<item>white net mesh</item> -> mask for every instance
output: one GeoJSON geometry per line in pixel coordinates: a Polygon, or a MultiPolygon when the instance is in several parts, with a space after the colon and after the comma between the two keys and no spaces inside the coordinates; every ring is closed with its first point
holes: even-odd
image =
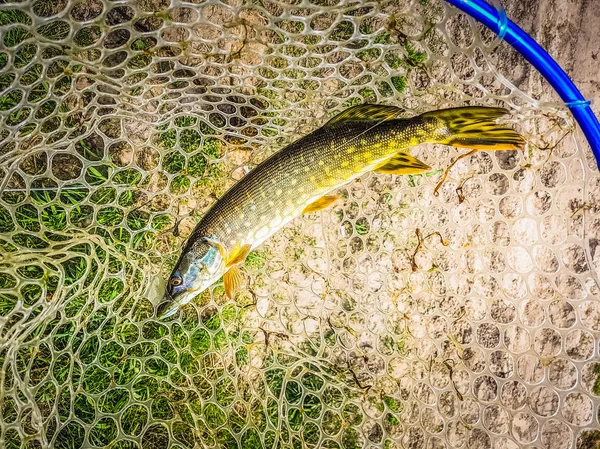
{"type": "Polygon", "coordinates": [[[0,398],[1,447],[222,448],[541,448],[598,447],[600,305],[595,273],[600,263],[600,178],[588,148],[566,110],[542,105],[509,83],[516,56],[488,32],[438,0],[339,3],[326,0],[271,1],[39,0],[0,4],[0,398]],[[249,169],[279,148],[324,123],[333,114],[362,101],[401,105],[410,113],[469,103],[503,105],[514,110],[514,123],[530,141],[524,152],[477,153],[458,160],[446,175],[445,171],[464,151],[429,144],[412,152],[435,169],[424,176],[370,175],[340,191],[344,199],[334,210],[299,218],[249,256],[246,266],[248,284],[230,302],[218,284],[165,323],[155,319],[152,279],[169,273],[190,230],[206,208],[249,169]]]}

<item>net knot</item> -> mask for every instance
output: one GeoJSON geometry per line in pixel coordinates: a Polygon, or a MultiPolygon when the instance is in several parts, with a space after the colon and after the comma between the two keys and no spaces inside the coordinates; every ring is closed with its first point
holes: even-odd
{"type": "Polygon", "coordinates": [[[570,109],[579,108],[586,108],[591,105],[591,100],[580,99],[578,100],[574,100],[566,102],[565,101],[566,106],[570,109]]]}
{"type": "Polygon", "coordinates": [[[492,3],[496,9],[498,13],[498,17],[497,22],[498,30],[497,35],[500,40],[504,40],[506,34],[508,29],[508,19],[506,11],[502,5],[499,0],[493,0],[492,3]]]}

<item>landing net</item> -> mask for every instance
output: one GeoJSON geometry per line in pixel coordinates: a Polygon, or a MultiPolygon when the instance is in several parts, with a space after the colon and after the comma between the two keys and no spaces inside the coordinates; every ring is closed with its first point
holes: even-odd
{"type": "Polygon", "coordinates": [[[438,0],[362,2],[317,0],[280,1],[38,0],[0,4],[0,446],[8,448],[387,448],[595,448],[598,444],[600,302],[597,272],[600,265],[600,179],[591,154],[565,107],[549,102],[548,88],[516,53],[472,20],[438,0]],[[318,127],[340,110],[363,102],[399,105],[410,115],[442,107],[472,104],[505,106],[513,112],[507,122],[524,134],[529,142],[523,152],[472,153],[438,145],[421,146],[412,153],[434,169],[420,176],[369,175],[339,191],[344,199],[331,210],[299,218],[251,254],[246,263],[247,285],[230,301],[219,283],[164,323],[155,319],[157,281],[169,274],[189,233],[207,208],[250,169],[278,149],[318,127]]]}

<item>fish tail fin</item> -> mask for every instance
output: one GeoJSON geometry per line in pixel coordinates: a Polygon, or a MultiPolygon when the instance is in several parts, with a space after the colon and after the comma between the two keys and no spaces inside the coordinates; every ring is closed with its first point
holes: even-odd
{"type": "Polygon", "coordinates": [[[434,131],[428,142],[444,144],[462,148],[468,148],[480,150],[515,150],[524,148],[525,140],[521,135],[511,128],[498,124],[495,120],[509,113],[507,109],[494,107],[463,107],[439,110],[425,113],[420,116],[426,124],[433,123],[434,131]]]}

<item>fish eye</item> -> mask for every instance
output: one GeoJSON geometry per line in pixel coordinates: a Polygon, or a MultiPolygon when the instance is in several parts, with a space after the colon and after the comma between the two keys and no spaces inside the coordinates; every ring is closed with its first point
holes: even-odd
{"type": "Polygon", "coordinates": [[[174,286],[178,286],[182,284],[183,281],[181,276],[179,275],[173,275],[170,279],[169,281],[170,285],[174,286]]]}

